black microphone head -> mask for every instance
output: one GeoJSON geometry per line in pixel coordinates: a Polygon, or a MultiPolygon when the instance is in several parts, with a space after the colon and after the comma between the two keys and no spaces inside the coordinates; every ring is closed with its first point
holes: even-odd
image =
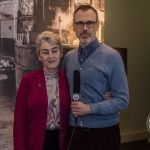
{"type": "Polygon", "coordinates": [[[80,74],[79,70],[75,70],[73,76],[73,93],[80,93],[80,74]]]}

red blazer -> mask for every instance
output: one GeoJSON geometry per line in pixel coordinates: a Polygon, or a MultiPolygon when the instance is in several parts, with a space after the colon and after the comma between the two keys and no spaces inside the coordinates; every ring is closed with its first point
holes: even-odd
{"type": "MultiPolygon", "coordinates": [[[[43,69],[24,75],[20,84],[17,94],[15,107],[14,118],[14,127],[13,131],[14,145],[14,150],[42,150],[45,134],[47,115],[48,100],[47,96],[45,80],[43,69]]],[[[60,123],[60,128],[59,145],[61,150],[64,150],[64,138],[67,130],[68,124],[68,117],[70,109],[70,100],[69,89],[67,79],[65,74],[63,70],[59,70],[59,83],[60,105],[60,114],[61,118],[60,123]]]]}

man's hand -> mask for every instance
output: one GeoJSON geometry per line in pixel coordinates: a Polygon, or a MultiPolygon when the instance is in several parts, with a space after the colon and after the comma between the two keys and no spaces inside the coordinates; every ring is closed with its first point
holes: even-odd
{"type": "Polygon", "coordinates": [[[71,104],[71,108],[73,115],[82,116],[90,114],[92,112],[91,108],[89,104],[85,104],[79,101],[73,101],[71,104]]]}

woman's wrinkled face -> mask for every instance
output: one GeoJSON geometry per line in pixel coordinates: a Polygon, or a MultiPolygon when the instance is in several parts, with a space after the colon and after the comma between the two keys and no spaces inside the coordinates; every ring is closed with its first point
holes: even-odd
{"type": "Polygon", "coordinates": [[[60,50],[59,46],[56,44],[52,44],[47,42],[43,42],[41,45],[40,50],[38,57],[39,60],[42,61],[44,69],[44,71],[52,74],[56,73],[58,71],[58,67],[60,62],[60,59],[63,55],[61,51],[60,50]]]}

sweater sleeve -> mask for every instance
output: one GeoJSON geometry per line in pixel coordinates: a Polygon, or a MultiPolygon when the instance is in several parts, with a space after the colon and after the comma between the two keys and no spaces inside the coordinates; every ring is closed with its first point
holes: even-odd
{"type": "Polygon", "coordinates": [[[28,90],[29,86],[28,81],[26,77],[26,75],[24,76],[23,77],[19,87],[16,98],[15,108],[14,117],[13,136],[14,140],[14,150],[25,150],[27,149],[26,145],[27,141],[26,143],[27,129],[27,120],[28,116],[27,103],[28,90]]]}
{"type": "Polygon", "coordinates": [[[92,103],[90,105],[92,110],[92,114],[96,114],[105,115],[113,114],[121,111],[127,108],[129,100],[129,96],[127,80],[125,71],[123,62],[121,57],[119,54],[115,56],[115,62],[110,73],[110,76],[108,78],[110,86],[111,96],[111,98],[106,100],[100,101],[102,102],[92,103]]]}

